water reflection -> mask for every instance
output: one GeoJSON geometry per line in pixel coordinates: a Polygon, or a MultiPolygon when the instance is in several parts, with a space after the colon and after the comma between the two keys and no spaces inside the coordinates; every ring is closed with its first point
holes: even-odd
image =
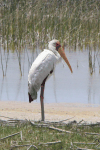
{"type": "Polygon", "coordinates": [[[89,69],[92,76],[93,72],[95,72],[96,64],[97,63],[99,67],[99,74],[100,72],[100,50],[98,49],[99,50],[95,49],[97,50],[92,50],[89,46],[89,69]]]}
{"type": "MultiPolygon", "coordinates": [[[[71,51],[66,50],[66,54],[70,62],[73,69],[73,74],[71,74],[68,68],[64,62],[63,61],[57,65],[54,74],[47,80],[45,90],[45,103],[60,102],[71,102],[78,103],[76,102],[83,103],[100,104],[100,56],[100,52],[99,50],[93,51],[93,49],[91,53],[88,48],[86,50],[80,51],[77,48],[76,52],[69,50],[71,51]],[[91,71],[91,67],[92,69],[92,74],[91,71]]],[[[1,48],[1,55],[0,74],[0,100],[3,101],[7,100],[8,101],[28,101],[27,88],[27,78],[29,69],[31,65],[31,64],[37,56],[41,51],[40,49],[35,49],[33,52],[28,50],[27,46],[20,54],[16,51],[13,54],[10,50],[9,52],[5,51],[1,48]]],[[[39,90],[37,100],[34,102],[39,102],[39,96],[40,92],[39,90]]]]}

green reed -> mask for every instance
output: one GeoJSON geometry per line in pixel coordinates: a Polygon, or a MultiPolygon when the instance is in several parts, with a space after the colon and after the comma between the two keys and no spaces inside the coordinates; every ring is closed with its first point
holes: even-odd
{"type": "Polygon", "coordinates": [[[78,45],[80,46],[94,44],[100,46],[100,5],[99,0],[81,0],[83,1],[75,0],[64,0],[62,1],[58,0],[52,1],[54,0],[39,0],[41,1],[34,0],[30,0],[28,1],[24,0],[4,1],[2,0],[1,15],[1,34],[3,47],[5,44],[7,48],[10,47],[10,49],[14,51],[16,48],[20,49],[26,45],[28,45],[31,47],[35,47],[37,43],[41,46],[45,45],[48,41],[54,38],[59,39],[62,43],[65,42],[69,47],[72,46],[76,47],[78,45]]]}

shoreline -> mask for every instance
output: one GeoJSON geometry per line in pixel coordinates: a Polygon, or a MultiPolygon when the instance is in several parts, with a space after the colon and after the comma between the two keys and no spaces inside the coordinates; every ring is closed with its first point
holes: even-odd
{"type": "MultiPolygon", "coordinates": [[[[100,105],[93,104],[89,104],[73,103],[45,103],[44,105],[45,117],[45,121],[59,121],[63,120],[68,119],[68,121],[72,121],[74,120],[78,122],[82,120],[88,123],[93,123],[100,122],[100,105]]],[[[41,120],[41,108],[40,103],[32,102],[33,103],[24,102],[6,101],[0,101],[0,119],[3,120],[7,120],[11,118],[15,119],[19,119],[36,120],[41,120]]]]}

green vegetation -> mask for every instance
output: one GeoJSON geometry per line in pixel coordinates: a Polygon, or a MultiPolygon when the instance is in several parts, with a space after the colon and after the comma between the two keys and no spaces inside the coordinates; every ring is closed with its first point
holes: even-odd
{"type": "Polygon", "coordinates": [[[100,123],[88,125],[84,125],[76,123],[75,121],[70,123],[71,124],[57,123],[50,123],[45,124],[42,122],[36,122],[33,124],[30,122],[23,121],[23,124],[22,122],[16,123],[16,125],[11,126],[11,125],[2,123],[1,119],[0,122],[0,150],[9,150],[18,149],[29,150],[33,149],[44,150],[60,150],[79,149],[81,150],[82,148],[91,149],[100,149],[100,145],[99,147],[100,141],[100,123]],[[63,131],[59,131],[55,130],[56,128],[59,129],[60,129],[63,131]],[[17,134],[13,136],[9,136],[9,135],[15,134],[16,132],[17,134]],[[50,129],[51,126],[55,129],[50,129]],[[10,137],[5,138],[3,138],[7,136],[8,136],[10,137]],[[70,133],[66,133],[67,130],[70,133]],[[30,147],[33,145],[35,147],[30,147]],[[55,142],[57,143],[52,143],[55,142]],[[58,140],[58,144],[57,142],[58,140]]]}
{"type": "Polygon", "coordinates": [[[54,38],[59,39],[62,43],[65,42],[69,47],[73,45],[75,49],[77,45],[82,47],[84,45],[86,46],[92,44],[95,46],[99,46],[100,48],[100,4],[99,0],[61,0],[63,1],[57,0],[27,0],[29,1],[23,0],[2,0],[1,3],[1,11],[0,15],[1,19],[0,24],[1,22],[1,33],[3,48],[10,48],[11,50],[15,50],[16,48],[21,49],[25,47],[26,45],[33,48],[37,46],[37,44],[42,47],[49,41],[54,38]]]}

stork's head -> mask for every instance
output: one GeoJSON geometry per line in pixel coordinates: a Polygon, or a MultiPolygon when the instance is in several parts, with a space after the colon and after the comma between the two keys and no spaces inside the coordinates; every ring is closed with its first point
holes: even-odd
{"type": "Polygon", "coordinates": [[[61,48],[60,42],[58,40],[54,39],[55,40],[50,41],[48,46],[50,50],[54,51],[58,51],[58,52],[60,55],[64,60],[67,64],[71,72],[73,72],[70,64],[68,60],[64,51],[64,44],[61,48]]]}
{"type": "Polygon", "coordinates": [[[55,40],[50,41],[48,46],[50,50],[54,51],[55,50],[59,51],[58,50],[60,46],[61,48],[60,42],[58,40],[54,39],[55,40]]]}

